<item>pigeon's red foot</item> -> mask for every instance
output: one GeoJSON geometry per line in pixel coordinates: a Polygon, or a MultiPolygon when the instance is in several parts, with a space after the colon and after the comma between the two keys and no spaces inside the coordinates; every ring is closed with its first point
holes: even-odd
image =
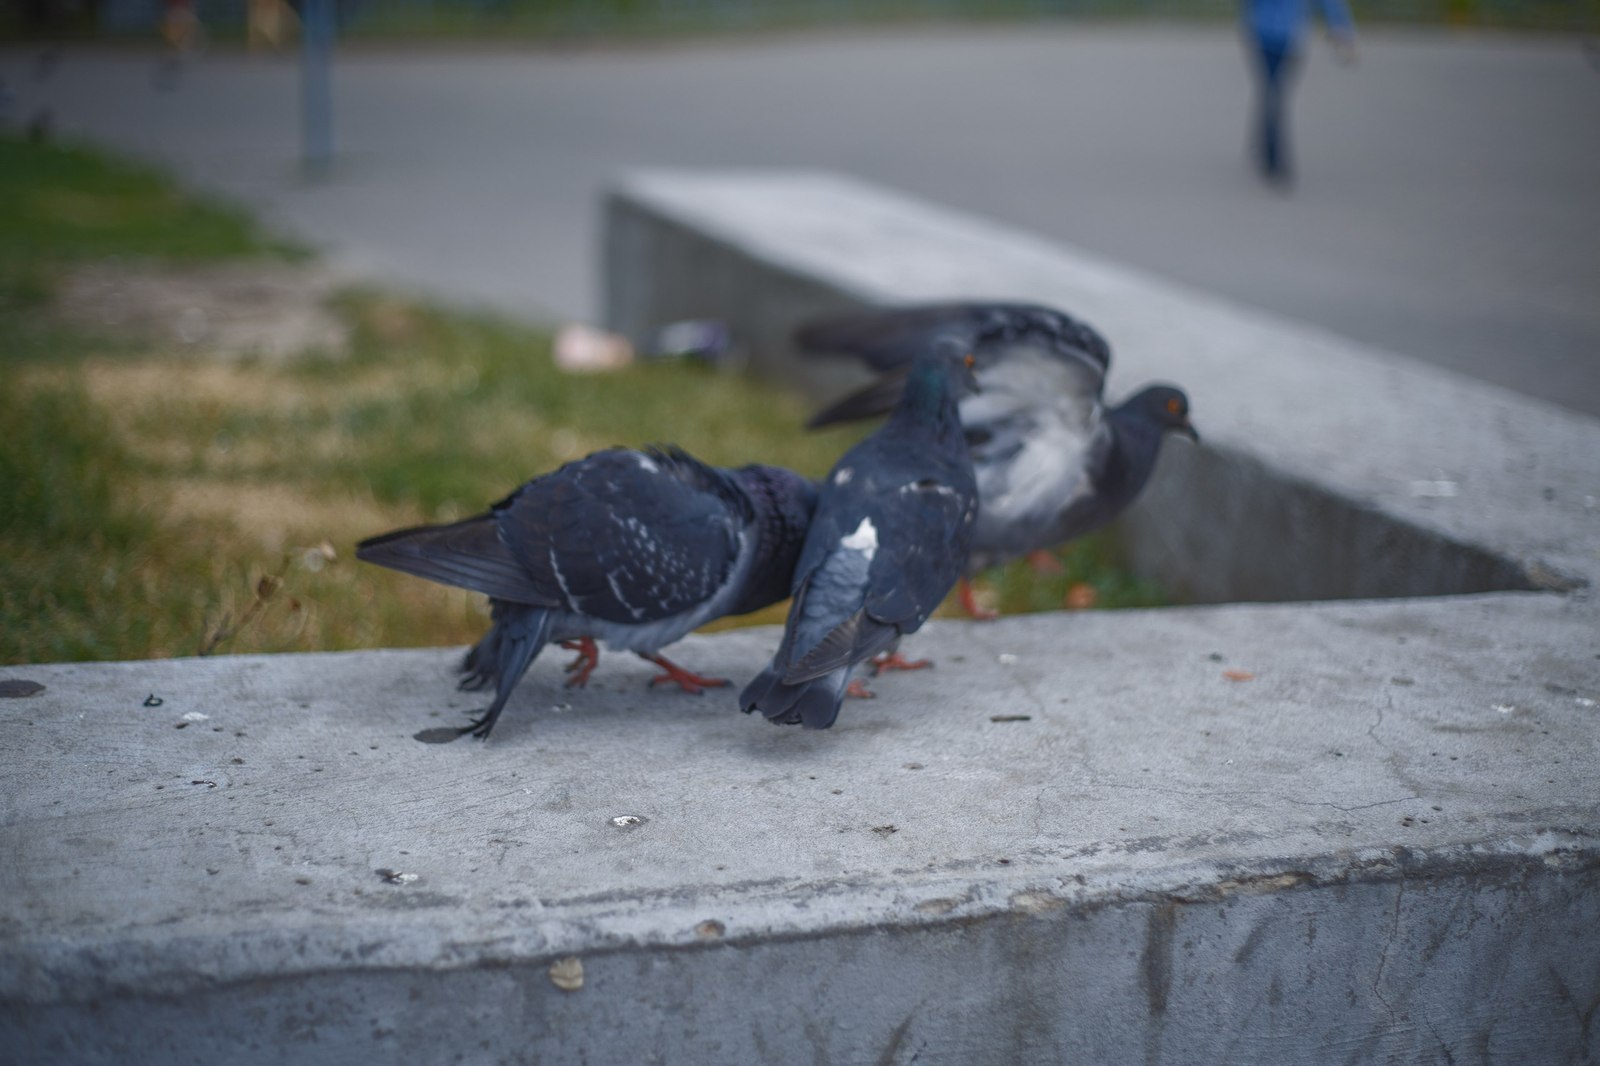
{"type": "Polygon", "coordinates": [[[958,581],[958,596],[961,606],[974,621],[991,621],[998,618],[1001,613],[997,610],[983,607],[976,602],[971,583],[963,576],[958,581]]]}
{"type": "Polygon", "coordinates": [[[864,682],[858,679],[854,679],[848,683],[845,693],[846,696],[860,699],[872,699],[876,698],[875,694],[867,688],[864,682]]]}
{"type": "Polygon", "coordinates": [[[1057,556],[1048,550],[1041,549],[1030,553],[1026,556],[1028,564],[1036,575],[1058,575],[1065,572],[1065,568],[1057,556]]]}
{"type": "Polygon", "coordinates": [[[930,668],[934,665],[930,659],[908,660],[897,651],[883,653],[875,657],[870,661],[875,677],[886,670],[893,671],[909,671],[930,668]]]}
{"type": "Polygon", "coordinates": [[[726,679],[704,677],[686,670],[660,656],[640,653],[640,657],[661,667],[665,672],[654,677],[649,682],[650,686],[670,682],[678,684],[682,691],[695,695],[702,695],[706,688],[725,687],[731,683],[726,679]]]}
{"type": "Polygon", "coordinates": [[[593,639],[588,636],[572,640],[561,641],[561,647],[567,650],[578,652],[578,657],[565,667],[565,671],[571,675],[566,682],[566,687],[584,687],[599,662],[599,650],[593,639]]]}

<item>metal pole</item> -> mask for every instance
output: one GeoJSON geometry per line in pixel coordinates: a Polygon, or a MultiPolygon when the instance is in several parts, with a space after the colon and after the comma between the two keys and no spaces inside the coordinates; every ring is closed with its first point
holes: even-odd
{"type": "Polygon", "coordinates": [[[305,172],[312,176],[323,176],[331,169],[333,152],[331,104],[331,63],[335,26],[335,0],[304,0],[302,7],[302,161],[305,172]]]}

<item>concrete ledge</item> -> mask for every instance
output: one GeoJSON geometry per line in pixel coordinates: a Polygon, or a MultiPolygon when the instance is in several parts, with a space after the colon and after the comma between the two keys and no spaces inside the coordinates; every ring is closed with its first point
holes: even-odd
{"type": "MultiPolygon", "coordinates": [[[[775,728],[734,713],[731,699],[645,693],[643,664],[612,656],[588,692],[565,692],[556,659],[536,664],[491,744],[421,745],[410,734],[473,704],[450,687],[454,651],[416,651],[6,668],[0,675],[45,683],[42,695],[0,702],[0,945],[0,1044],[10,1061],[437,1061],[994,1062],[1575,1061],[1600,1049],[1585,1013],[1600,991],[1600,800],[1595,783],[1600,691],[1592,611],[1563,597],[1504,594],[1451,600],[1181,609],[933,624],[916,643],[938,669],[884,679],[827,734],[775,728]],[[560,991],[548,968],[569,955],[582,959],[584,987],[560,991]]],[[[742,680],[775,648],[778,631],[765,628],[686,641],[682,660],[742,680]]]]}
{"type": "Polygon", "coordinates": [[[794,324],[814,314],[857,305],[982,296],[1044,302],[1078,313],[1102,330],[1113,345],[1112,391],[1119,396],[1152,379],[1174,380],[1188,389],[1206,449],[1169,448],[1146,499],[1125,520],[1126,542],[1136,566],[1195,602],[1450,594],[1505,589],[1571,589],[1600,579],[1600,422],[1225,302],[987,222],[825,172],[649,172],[633,174],[620,184],[607,207],[607,313],[610,326],[640,337],[663,322],[694,316],[729,320],[760,368],[822,392],[842,383],[844,367],[817,377],[814,363],[798,366],[787,341],[794,324]]]}

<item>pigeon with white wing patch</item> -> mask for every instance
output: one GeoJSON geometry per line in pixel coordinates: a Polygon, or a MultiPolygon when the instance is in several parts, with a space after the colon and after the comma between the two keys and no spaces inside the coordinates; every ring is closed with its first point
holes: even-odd
{"type": "Polygon", "coordinates": [[[815,513],[794,576],[793,600],[780,646],[770,665],[741,693],[740,706],[747,713],[759,710],[770,721],[823,730],[834,724],[854,666],[878,654],[892,651],[902,636],[917,631],[954,585],[965,562],[978,512],[977,488],[957,409],[958,396],[972,387],[970,358],[927,355],[913,364],[894,412],[883,427],[848,451],[822,484],[815,513]]]}

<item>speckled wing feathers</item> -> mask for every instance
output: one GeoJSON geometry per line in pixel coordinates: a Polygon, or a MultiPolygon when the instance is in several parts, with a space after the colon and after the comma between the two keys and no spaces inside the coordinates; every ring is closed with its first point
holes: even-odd
{"type": "Polygon", "coordinates": [[[590,456],[581,467],[569,467],[527,485],[495,509],[501,535],[542,595],[570,610],[607,621],[630,624],[676,615],[706,601],[723,585],[738,554],[740,535],[753,513],[748,499],[725,475],[677,451],[639,453],[618,449],[590,456]]]}

